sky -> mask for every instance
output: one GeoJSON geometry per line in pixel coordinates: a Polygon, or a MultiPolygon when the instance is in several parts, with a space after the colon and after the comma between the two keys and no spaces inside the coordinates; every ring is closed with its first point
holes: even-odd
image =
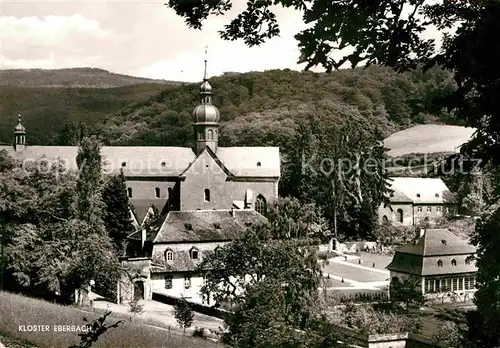
{"type": "Polygon", "coordinates": [[[50,1],[28,0],[0,0],[0,69],[8,69],[92,67],[129,75],[161,79],[196,82],[203,78],[205,46],[208,46],[208,74],[213,77],[228,72],[241,72],[288,68],[298,70],[304,69],[296,64],[299,53],[294,35],[305,27],[300,13],[294,10],[277,7],[276,12],[282,34],[259,47],[248,48],[243,42],[229,42],[221,39],[217,33],[246,6],[244,1],[236,0],[233,9],[226,16],[214,17],[206,21],[202,30],[189,29],[181,18],[165,5],[165,1],[149,0],[144,1],[82,0],[54,0],[50,1]]]}
{"type": "MultiPolygon", "coordinates": [[[[0,0],[0,69],[27,69],[34,68],[51,69],[81,67],[103,68],[112,72],[141,77],[192,82],[200,81],[203,76],[205,49],[208,45],[208,76],[217,76],[227,72],[242,72],[289,68],[295,70],[302,70],[305,64],[297,65],[299,52],[294,35],[306,27],[302,20],[301,12],[276,6],[275,11],[281,30],[280,37],[273,38],[260,46],[250,48],[240,41],[233,42],[222,40],[217,33],[233,18],[244,9],[246,0],[234,0],[233,9],[224,16],[212,17],[206,21],[202,30],[189,29],[181,18],[165,5],[165,0],[0,0]]],[[[318,68],[312,71],[322,71],[318,68]]]]}

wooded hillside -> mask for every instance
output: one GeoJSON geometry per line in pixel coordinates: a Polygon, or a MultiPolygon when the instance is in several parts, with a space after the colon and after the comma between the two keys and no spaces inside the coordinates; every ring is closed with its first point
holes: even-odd
{"type": "MultiPolygon", "coordinates": [[[[305,73],[287,70],[276,70],[241,74],[229,73],[209,80],[214,88],[214,102],[221,112],[221,145],[281,145],[291,140],[295,121],[311,114],[334,121],[347,117],[345,107],[369,121],[385,135],[415,124],[428,123],[440,123],[455,124],[454,119],[445,112],[432,110],[431,100],[435,97],[446,93],[455,86],[450,74],[437,69],[424,73],[419,72],[398,74],[388,68],[372,66],[366,69],[348,69],[326,74],[305,73]]],[[[32,144],[53,144],[66,145],[62,137],[55,137],[69,124],[84,121],[96,133],[103,135],[104,143],[118,145],[192,145],[192,110],[199,103],[198,84],[170,86],[155,83],[112,88],[33,88],[4,86],[0,88],[0,141],[11,142],[11,131],[17,120],[17,114],[21,113],[28,132],[28,142],[32,144]]]]}

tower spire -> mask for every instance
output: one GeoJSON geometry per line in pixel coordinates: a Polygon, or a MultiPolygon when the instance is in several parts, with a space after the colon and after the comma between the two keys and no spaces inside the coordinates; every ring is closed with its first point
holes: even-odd
{"type": "Polygon", "coordinates": [[[207,63],[207,57],[208,53],[207,55],[208,46],[205,46],[205,51],[204,68],[204,76],[203,80],[204,82],[208,81],[207,63]]]}
{"type": "Polygon", "coordinates": [[[20,114],[18,114],[18,123],[16,127],[14,129],[14,147],[16,151],[23,151],[26,144],[26,130],[24,126],[22,125],[21,120],[22,118],[20,114]]]}

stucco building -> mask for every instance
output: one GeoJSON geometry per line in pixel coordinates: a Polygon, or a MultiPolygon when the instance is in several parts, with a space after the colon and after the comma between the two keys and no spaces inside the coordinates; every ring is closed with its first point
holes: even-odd
{"type": "MultiPolygon", "coordinates": [[[[218,109],[212,104],[212,87],[208,81],[205,62],[205,75],[200,90],[200,103],[193,111],[194,131],[193,148],[175,147],[147,147],[103,146],[101,152],[104,162],[103,169],[106,174],[117,174],[122,170],[126,179],[127,191],[132,207],[132,217],[138,231],[129,237],[132,243],[139,245],[140,251],[124,262],[133,269],[131,278],[123,279],[119,288],[119,300],[125,301],[134,296],[149,299],[154,291],[174,296],[186,296],[198,302],[203,302],[197,293],[204,277],[192,273],[196,265],[206,253],[229,241],[249,224],[261,221],[269,203],[278,197],[278,185],[280,177],[280,153],[278,147],[220,147],[218,143],[220,114],[218,109]],[[162,225],[155,234],[149,235],[142,226],[152,211],[152,205],[159,209],[162,225]],[[131,282],[137,284],[130,290],[131,282]]],[[[77,146],[32,146],[27,143],[27,133],[19,117],[19,124],[14,128],[13,146],[0,146],[0,151],[5,150],[15,158],[26,163],[43,159],[58,160],[67,170],[76,170],[77,146]]]]}
{"type": "Polygon", "coordinates": [[[419,287],[426,298],[447,301],[451,300],[460,301],[470,300],[475,290],[475,274],[477,270],[474,258],[476,252],[476,248],[446,229],[422,229],[418,237],[413,241],[397,250],[391,262],[387,267],[390,272],[391,283],[396,276],[401,280],[408,277],[416,277],[419,281],[419,287]]]}
{"type": "Polygon", "coordinates": [[[456,212],[456,205],[454,196],[443,181],[437,178],[420,178],[398,177],[392,177],[390,180],[390,188],[393,192],[389,198],[390,203],[379,207],[378,214],[380,223],[389,222],[395,226],[417,226],[422,222],[427,221],[432,224],[437,219],[447,215],[456,212]]]}

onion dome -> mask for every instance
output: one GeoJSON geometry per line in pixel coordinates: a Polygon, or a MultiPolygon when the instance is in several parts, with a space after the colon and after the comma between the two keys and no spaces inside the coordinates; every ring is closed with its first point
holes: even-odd
{"type": "Polygon", "coordinates": [[[26,131],[25,127],[22,125],[21,120],[21,115],[19,115],[18,122],[17,126],[14,129],[14,133],[25,133],[26,131]]]}
{"type": "Polygon", "coordinates": [[[218,123],[220,119],[220,116],[219,111],[214,105],[210,104],[201,104],[194,109],[193,113],[194,121],[197,123],[218,123]]]}

